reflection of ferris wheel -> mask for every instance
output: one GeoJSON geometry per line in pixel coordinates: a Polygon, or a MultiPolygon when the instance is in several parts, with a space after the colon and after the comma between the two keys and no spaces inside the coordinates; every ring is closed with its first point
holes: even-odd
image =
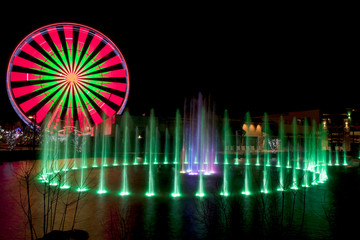
{"type": "Polygon", "coordinates": [[[129,94],[129,76],[125,60],[114,43],[101,33],[87,26],[71,23],[59,23],[49,25],[36,30],[23,39],[15,50],[10,59],[7,72],[7,90],[12,106],[23,121],[29,125],[33,125],[34,119],[37,127],[44,123],[46,116],[47,127],[54,126],[61,128],[67,126],[79,126],[82,132],[87,132],[95,125],[116,114],[120,114],[124,108],[129,94]]]}

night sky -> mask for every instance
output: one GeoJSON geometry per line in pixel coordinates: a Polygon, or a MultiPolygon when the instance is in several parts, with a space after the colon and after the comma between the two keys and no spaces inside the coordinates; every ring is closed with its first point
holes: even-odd
{"type": "Polygon", "coordinates": [[[58,22],[73,22],[87,25],[105,34],[116,44],[126,60],[130,77],[130,92],[127,106],[132,116],[147,113],[154,107],[156,115],[174,116],[177,108],[183,110],[184,100],[194,97],[200,92],[212,98],[220,115],[227,108],[231,117],[242,117],[247,110],[256,115],[266,111],[272,113],[320,108],[331,109],[350,107],[360,107],[357,83],[359,79],[358,68],[359,45],[356,36],[358,30],[350,14],[341,14],[324,10],[304,11],[292,8],[285,11],[254,8],[247,8],[240,6],[210,5],[197,6],[187,5],[143,5],[131,8],[120,5],[115,7],[106,1],[106,7],[91,6],[84,9],[75,6],[58,8],[54,6],[40,7],[18,5],[13,6],[13,15],[1,13],[1,27],[0,68],[2,79],[0,87],[1,103],[1,121],[12,121],[18,118],[10,104],[6,90],[6,72],[9,59],[17,44],[32,31],[45,25],[58,22]]]}

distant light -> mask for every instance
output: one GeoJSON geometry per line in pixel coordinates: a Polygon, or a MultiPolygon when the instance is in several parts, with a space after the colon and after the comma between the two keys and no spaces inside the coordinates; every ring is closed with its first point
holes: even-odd
{"type": "Polygon", "coordinates": [[[199,197],[204,197],[206,195],[203,193],[196,193],[196,196],[199,197]]]}
{"type": "Polygon", "coordinates": [[[97,193],[100,194],[104,194],[108,192],[105,190],[98,190],[97,193]]]}
{"type": "Polygon", "coordinates": [[[151,197],[155,195],[156,194],[152,193],[149,192],[145,194],[147,197],[151,197]]]}
{"type": "Polygon", "coordinates": [[[171,196],[175,198],[175,197],[179,197],[182,196],[178,193],[172,193],[171,196]]]}
{"type": "Polygon", "coordinates": [[[126,196],[130,195],[130,193],[126,191],[123,191],[118,194],[121,196],[126,196]]]}
{"type": "Polygon", "coordinates": [[[77,190],[77,192],[83,192],[88,191],[88,189],[83,187],[84,188],[80,188],[80,186],[77,190]]]}
{"type": "Polygon", "coordinates": [[[220,193],[221,196],[225,196],[226,197],[230,195],[226,192],[224,193],[223,193],[224,192],[220,193]]]}

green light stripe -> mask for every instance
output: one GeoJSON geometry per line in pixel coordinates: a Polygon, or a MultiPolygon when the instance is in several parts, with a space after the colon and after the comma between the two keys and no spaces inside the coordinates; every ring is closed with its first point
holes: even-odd
{"type": "MultiPolygon", "coordinates": [[[[53,98],[49,100],[52,101],[53,100],[52,104],[51,105],[51,109],[55,103],[56,103],[58,98],[59,98],[61,94],[64,90],[63,91],[59,91],[55,94],[53,98]]],[[[61,87],[63,88],[67,85],[63,85],[61,87]]]]}
{"type": "Polygon", "coordinates": [[[82,66],[83,62],[84,62],[89,58],[91,54],[89,54],[89,50],[90,46],[89,46],[85,53],[83,58],[82,59],[80,63],[80,66],[82,66]]]}
{"type": "Polygon", "coordinates": [[[88,99],[88,98],[92,96],[89,96],[90,92],[87,92],[85,95],[84,89],[80,88],[79,87],[79,92],[81,97],[86,104],[85,104],[87,108],[87,112],[91,111],[90,110],[88,107],[89,104],[95,111],[95,109],[94,107],[88,99]]]}
{"type": "MultiPolygon", "coordinates": [[[[81,74],[88,73],[88,71],[94,68],[96,69],[96,67],[98,67],[95,63],[99,61],[100,60],[102,59],[100,58],[95,61],[92,61],[98,57],[99,53],[97,54],[82,68],[87,70],[83,72],[81,72],[81,74]],[[87,69],[88,67],[92,65],[93,64],[94,64],[96,65],[95,66],[89,69],[87,69]]],[[[104,63],[102,63],[98,66],[100,66],[104,63]]],[[[92,70],[90,73],[93,72],[92,70]]],[[[87,56],[90,57],[90,56],[91,55],[87,56]]],[[[104,64],[106,62],[105,60],[104,64]]]]}
{"type": "MultiPolygon", "coordinates": [[[[44,49],[44,51],[46,51],[51,58],[61,67],[64,68],[63,64],[61,62],[58,58],[55,53],[51,54],[51,53],[44,49]]],[[[59,51],[56,45],[54,44],[58,52],[59,52],[59,51]]],[[[48,59],[44,56],[46,59],[50,61],[49,59],[48,59]]],[[[64,69],[60,69],[63,71],[64,71],[64,69]]],[[[59,69],[58,65],[57,68],[59,69]]]]}
{"type": "MultiPolygon", "coordinates": [[[[99,94],[103,96],[102,93],[103,92],[105,92],[110,94],[112,93],[104,90],[91,85],[89,85],[85,83],[84,86],[85,87],[90,89],[94,91],[99,93],[99,94]]],[[[86,88],[85,91],[87,91],[86,88]]]]}
{"type": "Polygon", "coordinates": [[[67,41],[66,40],[66,45],[68,53],[69,59],[68,65],[71,71],[73,71],[72,66],[73,57],[72,56],[72,50],[69,46],[67,41]]]}
{"type": "MultiPolygon", "coordinates": [[[[101,72],[93,74],[87,75],[86,78],[100,77],[98,76],[106,74],[112,71],[107,71],[105,72],[101,72]]],[[[98,69],[94,69],[89,73],[103,69],[105,68],[96,68],[98,69]]],[[[88,74],[85,72],[80,75],[80,76],[84,74],[88,74]]]]}
{"type": "MultiPolygon", "coordinates": [[[[39,88],[33,91],[34,92],[40,91],[40,90],[45,88],[50,87],[53,85],[59,84],[59,82],[46,82],[48,83],[35,84],[32,86],[41,86],[41,88],[39,88]]],[[[58,86],[54,86],[55,88],[58,86]]],[[[49,90],[52,91],[52,89],[49,90]]]]}
{"type": "MultiPolygon", "coordinates": [[[[40,103],[44,101],[44,100],[47,96],[48,95],[54,92],[54,91],[58,91],[59,88],[61,88],[61,85],[57,87],[55,87],[52,89],[50,89],[42,94],[41,94],[36,97],[41,96],[43,96],[39,102],[40,103]]],[[[58,94],[54,95],[55,96],[51,98],[48,102],[49,102],[58,94]]]]}
{"type": "Polygon", "coordinates": [[[36,78],[27,80],[23,80],[31,83],[33,81],[40,81],[55,80],[59,80],[63,79],[63,77],[47,76],[40,75],[36,75],[36,76],[40,76],[42,78],[36,78]]]}
{"type": "MultiPolygon", "coordinates": [[[[50,69],[43,69],[43,67],[39,68],[30,68],[28,69],[40,71],[46,73],[50,73],[56,75],[60,76],[58,75],[61,75],[57,72],[50,69]]],[[[39,74],[38,74],[34,74],[32,75],[43,76],[39,74]]]]}
{"type": "MultiPolygon", "coordinates": [[[[80,96],[81,92],[79,91],[78,86],[76,86],[75,91],[76,95],[75,93],[75,99],[78,106],[79,106],[78,109],[81,109],[82,114],[84,118],[86,118],[88,123],[92,122],[87,118],[89,117],[87,113],[89,112],[85,110],[81,101],[80,96]]],[[[80,114],[80,111],[78,111],[78,114],[80,114]]],[[[86,104],[85,105],[86,107],[86,104]]]]}
{"type": "MultiPolygon", "coordinates": [[[[62,98],[61,100],[60,98],[60,103],[59,103],[61,108],[60,111],[60,115],[63,113],[64,109],[64,105],[66,101],[67,94],[65,93],[62,98]]],[[[69,91],[68,86],[67,84],[66,87],[62,90],[65,91],[69,91]]],[[[65,112],[67,109],[66,107],[66,109],[65,112]]]]}
{"type": "Polygon", "coordinates": [[[97,91],[106,92],[111,94],[111,92],[106,90],[107,89],[111,89],[104,85],[102,85],[102,82],[91,80],[87,81],[82,82],[82,84],[83,84],[87,87],[93,89],[91,90],[97,91]],[[100,86],[98,87],[97,87],[89,84],[92,84],[100,86]]]}
{"type": "MultiPolygon", "coordinates": [[[[61,58],[61,60],[59,59],[58,58],[56,54],[53,55],[57,57],[55,58],[59,60],[58,61],[57,63],[64,68],[65,71],[67,63],[66,57],[63,51],[59,51],[61,50],[56,46],[58,45],[54,44],[56,49],[59,54],[61,58]]],[[[61,48],[62,50],[62,45],[61,48]]]]}
{"type": "Polygon", "coordinates": [[[77,47],[76,50],[77,48],[75,59],[75,66],[78,66],[78,62],[81,54],[82,49],[79,49],[79,43],[77,43],[77,47]]]}

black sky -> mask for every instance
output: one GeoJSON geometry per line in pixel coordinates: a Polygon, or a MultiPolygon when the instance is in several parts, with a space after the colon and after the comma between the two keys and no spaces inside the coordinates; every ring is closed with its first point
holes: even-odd
{"type": "Polygon", "coordinates": [[[174,115],[177,108],[183,109],[184,99],[194,97],[200,92],[211,97],[220,113],[226,108],[231,116],[237,117],[248,111],[253,113],[276,112],[322,108],[360,107],[357,83],[359,79],[358,70],[359,47],[357,33],[358,29],[351,14],[323,9],[309,10],[290,8],[285,11],[280,9],[250,8],[240,6],[210,5],[170,5],[125,7],[120,2],[116,7],[105,1],[106,7],[92,6],[84,8],[78,7],[33,6],[34,2],[28,6],[13,6],[14,14],[10,15],[2,10],[1,19],[0,75],[3,79],[0,86],[1,104],[1,120],[18,119],[9,102],[6,91],[6,72],[9,59],[16,46],[27,34],[44,25],[59,22],[75,22],[93,27],[107,36],[117,45],[127,62],[130,78],[130,92],[127,105],[131,114],[136,115],[149,112],[150,108],[154,108],[157,115],[174,115]]]}

